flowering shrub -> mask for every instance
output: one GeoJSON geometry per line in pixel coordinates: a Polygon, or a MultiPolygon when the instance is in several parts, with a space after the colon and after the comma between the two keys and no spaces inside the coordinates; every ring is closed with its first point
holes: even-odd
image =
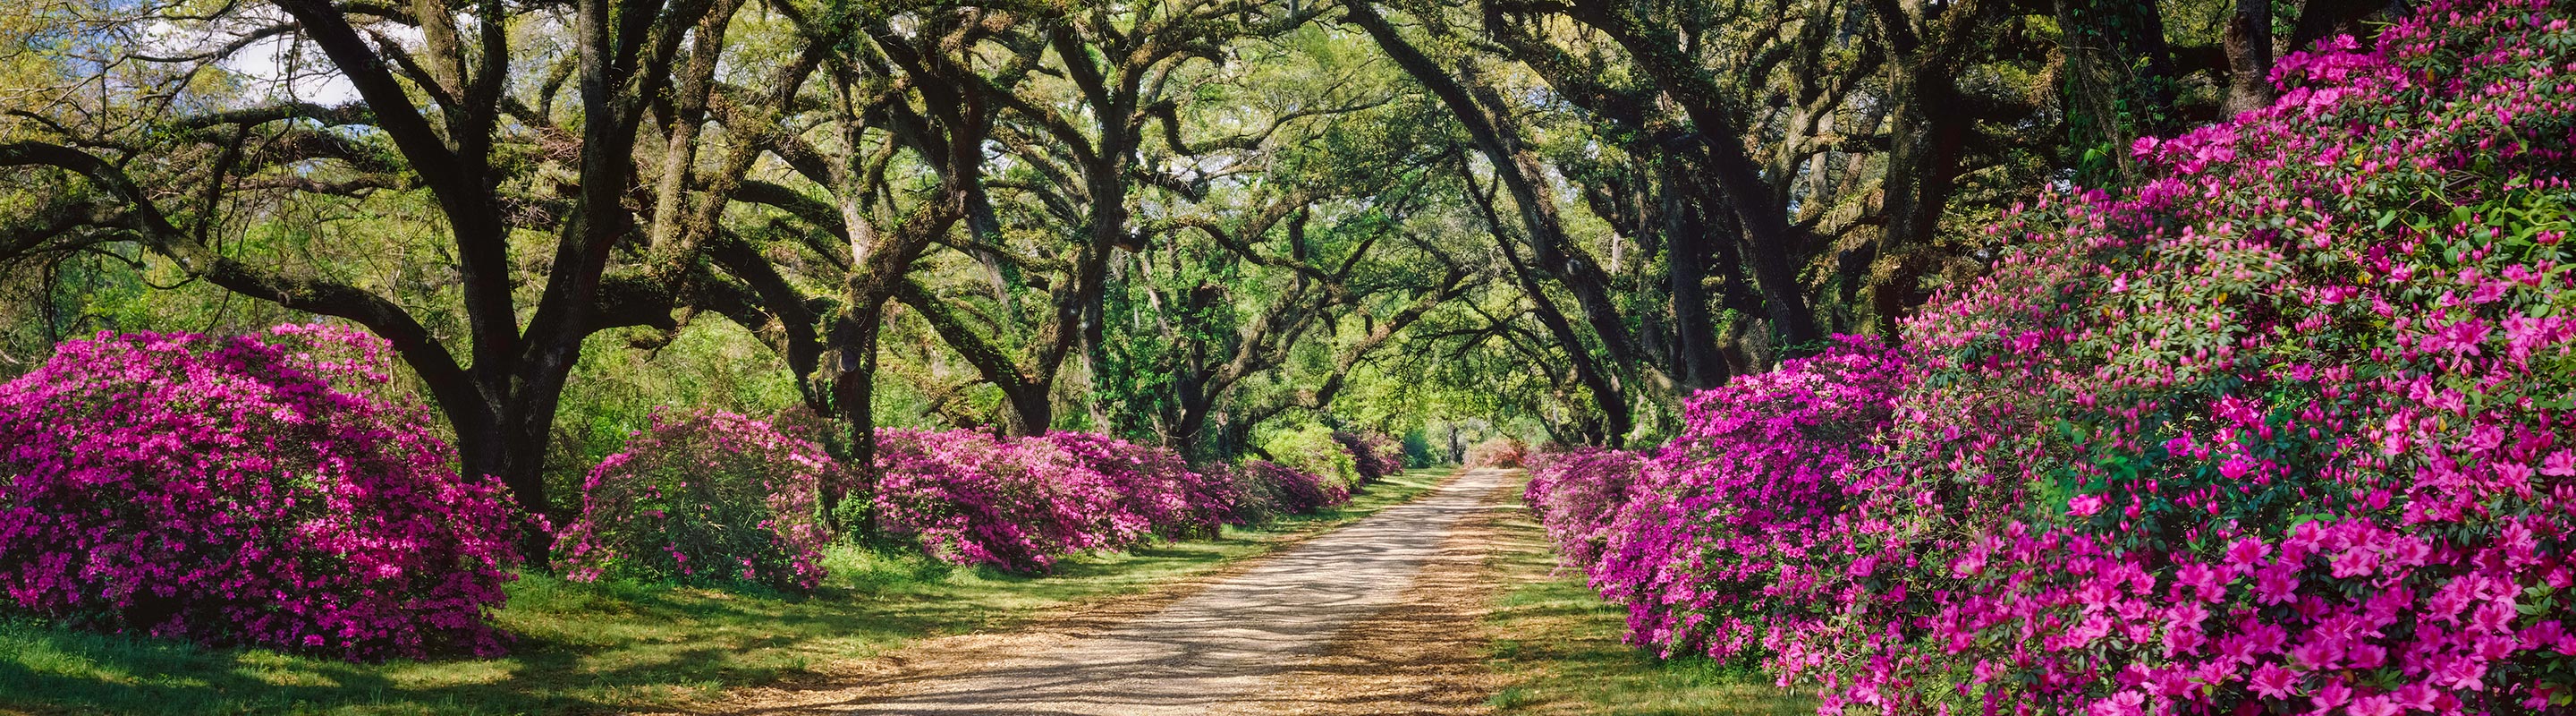
{"type": "Polygon", "coordinates": [[[877,528],[886,535],[917,540],[931,555],[957,564],[988,564],[1014,572],[1044,572],[1061,556],[1089,549],[1113,549],[1138,542],[1151,533],[1146,519],[1118,508],[1121,496],[1108,478],[1051,442],[1040,439],[1012,440],[972,431],[879,430],[877,463],[880,473],[875,488],[877,528]]]}
{"type": "Polygon", "coordinates": [[[816,511],[818,482],[837,465],[815,444],[783,435],[767,422],[727,412],[654,410],[648,427],[631,437],[623,450],[602,460],[585,480],[583,513],[559,538],[567,577],[581,582],[619,576],[690,583],[747,583],[794,591],[811,590],[821,582],[820,550],[827,538],[816,511]]]}
{"type": "Polygon", "coordinates": [[[1906,326],[1905,367],[1883,430],[1793,448],[1840,466],[1780,485],[1725,474],[1788,476],[1777,462],[1693,450],[1701,418],[1779,410],[1750,394],[1696,401],[1691,432],[1645,467],[1623,514],[1707,490],[1724,497],[1683,515],[1690,538],[1623,558],[1628,533],[1614,528],[1590,569],[1597,585],[1646,615],[1633,638],[1663,647],[1760,656],[1784,680],[1817,688],[1823,709],[1924,713],[2565,713],[2576,685],[2576,638],[2568,627],[2576,475],[2576,259],[2564,242],[2576,219],[2569,152],[2576,147],[2576,7],[2524,0],[2430,3],[2361,52],[2348,39],[2281,60],[2277,105],[2136,150],[2153,178],[2132,192],[2065,194],[2007,216],[1992,232],[2010,247],[1990,275],[1937,299],[1906,326]],[[1668,470],[1702,470],[1713,477],[1678,491],[1668,470]],[[1812,541],[1764,537],[1807,528],[1812,541]]]}
{"type": "Polygon", "coordinates": [[[1876,454],[1869,441],[1888,424],[1898,392],[1909,384],[1908,365],[1900,354],[1848,336],[1819,356],[1788,362],[1775,372],[1744,377],[1695,396],[1686,407],[1684,430],[1649,462],[1631,453],[1604,451],[1546,454],[1531,460],[1535,467],[1528,499],[1541,510],[1563,554],[1588,569],[1593,587],[1631,609],[1632,639],[1670,653],[1697,650],[1721,658],[1745,653],[1774,628],[1808,619],[1800,605],[1823,596],[1814,591],[1834,577],[1807,566],[1820,557],[1847,555],[1829,528],[1845,493],[1841,473],[1876,454]]]}
{"type": "Polygon", "coordinates": [[[1245,500],[1244,488],[1222,475],[1205,475],[1193,470],[1178,453],[1167,448],[1144,446],[1091,433],[1058,431],[1043,438],[1108,480],[1119,497],[1119,510],[1142,520],[1151,533],[1169,538],[1214,537],[1220,525],[1246,523],[1236,516],[1237,506],[1245,500]]]}
{"type": "Polygon", "coordinates": [[[1363,441],[1373,452],[1382,474],[1391,475],[1400,474],[1405,471],[1408,460],[1408,452],[1404,441],[1396,437],[1373,432],[1362,435],[1363,441]]]}
{"type": "Polygon", "coordinates": [[[1240,482],[1249,485],[1271,511],[1286,514],[1310,514],[1348,501],[1351,493],[1343,484],[1320,475],[1262,460],[1247,460],[1231,469],[1240,482]]]}
{"type": "Polygon", "coordinates": [[[2566,635],[2567,533],[2576,505],[2568,396],[2576,394],[2570,255],[2559,245],[2576,205],[2566,174],[2576,119],[2575,42],[2564,5],[2457,3],[2426,7],[2364,54],[2333,49],[2284,59],[2278,105],[2168,142],[2141,142],[2141,159],[2167,173],[2128,197],[2089,196],[2023,213],[1998,229],[2029,243],[1987,279],[1931,309],[1908,329],[1937,389],[1913,395],[1888,440],[1904,468],[1871,472],[1849,525],[1865,552],[1906,556],[1863,580],[1879,597],[1850,606],[1857,623],[1914,623],[1907,640],[1872,637],[1840,659],[1814,661],[1842,702],[1906,708],[1944,705],[2131,713],[2146,709],[2211,712],[2259,707],[2361,713],[2552,710],[2576,681],[2576,639],[2566,635]]]}
{"type": "Polygon", "coordinates": [[[1630,500],[1630,490],[1638,483],[1645,466],[1644,457],[1637,452],[1596,448],[1576,448],[1569,451],[1542,453],[1528,460],[1530,475],[1524,494],[1524,502],[1540,519],[1565,564],[1588,567],[1598,562],[1613,519],[1630,500]]]}
{"type": "Polygon", "coordinates": [[[1361,484],[1370,483],[1403,472],[1403,454],[1401,445],[1385,435],[1374,433],[1359,433],[1337,430],[1331,433],[1331,438],[1352,456],[1361,484]]]}
{"type": "Polygon", "coordinates": [[[0,387],[0,539],[0,587],[17,610],[90,628],[184,638],[208,644],[248,644],[355,659],[414,657],[455,650],[497,654],[499,635],[483,621],[484,609],[504,601],[500,585],[512,577],[509,516],[490,486],[461,481],[422,409],[385,400],[362,389],[389,379],[384,342],[356,331],[324,326],[279,326],[261,338],[135,333],[64,342],[45,366],[0,387]]]}
{"type": "Polygon", "coordinates": [[[1063,556],[1087,550],[1124,548],[1157,536],[1212,535],[1221,524],[1247,524],[1279,512],[1306,513],[1346,500],[1347,490],[1317,475],[1256,461],[1240,469],[1193,470],[1174,452],[1091,434],[1062,432],[1031,438],[997,438],[981,432],[880,430],[874,513],[882,534],[916,541],[930,554],[956,564],[985,564],[1016,572],[1044,572],[1063,556]]]}
{"type": "Polygon", "coordinates": [[[1470,467],[1522,468],[1529,448],[1517,439],[1505,437],[1498,437],[1486,440],[1470,447],[1465,454],[1465,464],[1470,467]]]}

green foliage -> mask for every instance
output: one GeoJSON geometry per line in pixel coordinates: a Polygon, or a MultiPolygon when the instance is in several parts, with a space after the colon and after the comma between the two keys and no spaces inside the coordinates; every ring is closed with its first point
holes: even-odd
{"type": "MultiPolygon", "coordinates": [[[[800,403],[794,380],[780,360],[739,327],[727,322],[697,321],[666,337],[646,331],[628,335],[606,333],[590,338],[564,397],[549,446],[548,474],[557,494],[579,495],[585,474],[607,456],[623,449],[629,436],[650,427],[657,408],[698,408],[751,415],[776,415],[800,403]],[[636,338],[659,342],[648,350],[630,344],[636,338]]],[[[885,397],[901,401],[900,394],[885,397]]]]}
{"type": "Polygon", "coordinates": [[[1317,424],[1308,424],[1293,429],[1273,431],[1261,443],[1263,449],[1280,465],[1323,476],[1349,489],[1357,489],[1362,485],[1361,475],[1354,456],[1340,443],[1334,440],[1332,428],[1317,424]]]}

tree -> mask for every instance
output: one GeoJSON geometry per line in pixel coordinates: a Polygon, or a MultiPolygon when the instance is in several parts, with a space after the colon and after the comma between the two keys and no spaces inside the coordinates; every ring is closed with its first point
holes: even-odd
{"type": "Polygon", "coordinates": [[[49,168],[47,221],[14,229],[13,253],[75,251],[118,242],[142,246],[189,278],[292,309],[350,320],[388,340],[422,382],[455,434],[466,474],[501,480],[527,515],[526,552],[541,560],[548,537],[536,521],[553,509],[538,467],[560,393],[585,336],[619,326],[664,325],[694,269],[685,250],[636,251],[638,220],[626,200],[637,181],[637,134],[652,118],[670,127],[683,118],[666,103],[701,103],[739,1],[721,0],[618,6],[600,0],[528,10],[493,0],[464,3],[427,0],[406,6],[279,0],[272,5],[226,4],[202,14],[186,5],[84,5],[80,19],[109,29],[71,45],[74,52],[118,52],[76,83],[128,89],[16,115],[37,128],[0,147],[0,165],[49,168]],[[233,253],[220,232],[230,212],[256,213],[304,195],[362,197],[378,193],[423,193],[435,209],[463,323],[461,346],[452,346],[411,304],[313,267],[267,265],[233,253]],[[264,97],[228,97],[193,84],[250,47],[273,40],[292,54],[317,50],[325,64],[292,67],[285,87],[264,97]],[[173,25],[216,38],[171,56],[133,50],[173,25]],[[347,83],[349,101],[328,105],[299,99],[295,81],[306,74],[347,83]],[[551,111],[568,81],[580,112],[564,118],[551,111]],[[541,83],[512,82],[523,64],[549,68],[541,83]],[[524,240],[551,233],[551,250],[528,258],[524,240]],[[103,114],[123,115],[126,124],[94,122],[103,114]]]}

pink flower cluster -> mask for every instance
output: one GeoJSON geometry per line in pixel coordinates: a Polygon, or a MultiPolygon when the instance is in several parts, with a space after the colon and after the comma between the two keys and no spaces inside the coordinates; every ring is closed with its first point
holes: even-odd
{"type": "Polygon", "coordinates": [[[2168,141],[2141,141],[2136,153],[2155,176],[2134,190],[2060,195],[2010,214],[1989,231],[2003,257],[1987,276],[1944,293],[1908,324],[1898,372],[1851,377],[1855,399],[1891,391],[1886,403],[1826,401],[1821,433],[1800,428],[1786,456],[1755,440],[1785,413],[1779,385],[1818,372],[1811,362],[1694,400],[1691,432],[1649,460],[1569,457],[1545,462],[1535,502],[1605,594],[1630,604],[1641,643],[1747,657],[1823,696],[1822,712],[2134,715],[2148,713],[2568,713],[2576,687],[2576,560],[2576,251],[2565,243],[2576,222],[2576,7],[2537,0],[2427,2],[2365,52],[2346,39],[2281,61],[2278,104],[2168,141]],[[1645,529],[1655,510],[1676,523],[1664,534],[1645,529]]]}
{"type": "Polygon", "coordinates": [[[1235,470],[1195,471],[1174,452],[1094,435],[1061,432],[1033,438],[998,438],[982,432],[880,430],[877,479],[871,504],[876,527],[882,534],[915,540],[933,556],[958,564],[986,564],[1016,572],[1045,572],[1062,556],[1085,551],[1121,549],[1154,538],[1212,534],[1220,524],[1242,524],[1275,511],[1304,514],[1345,500],[1348,494],[1312,474],[1255,461],[1235,470]]]}
{"type": "Polygon", "coordinates": [[[1490,438],[1468,448],[1464,458],[1464,465],[1471,467],[1522,468],[1529,454],[1529,446],[1516,439],[1505,437],[1490,438]]]}
{"type": "Polygon", "coordinates": [[[1213,467],[1211,471],[1224,471],[1234,484],[1241,485],[1246,496],[1241,512],[1254,515],[1309,514],[1342,504],[1352,496],[1348,486],[1324,476],[1262,460],[1248,460],[1229,468],[1221,465],[1213,467]]]}
{"type": "Polygon", "coordinates": [[[1029,573],[1044,572],[1063,556],[1085,551],[1122,549],[1153,539],[1213,537],[1222,525],[1255,523],[1281,512],[1304,513],[1342,502],[1348,494],[1314,474],[1258,463],[1239,468],[1195,469],[1174,451],[1088,433],[1058,432],[1039,437],[1007,438],[976,431],[879,430],[874,480],[767,421],[717,411],[656,411],[648,428],[594,469],[585,487],[585,514],[558,539],[569,576],[580,581],[620,575],[686,583],[751,583],[789,590],[811,590],[824,578],[819,551],[830,539],[818,517],[816,496],[828,484],[862,486],[850,496],[858,519],[875,535],[910,542],[942,561],[1029,573]]]}
{"type": "Polygon", "coordinates": [[[1384,434],[1372,432],[1365,433],[1337,430],[1331,433],[1331,438],[1354,458],[1362,485],[1403,472],[1403,452],[1401,444],[1384,434]]]}
{"type": "Polygon", "coordinates": [[[566,577],[582,582],[613,576],[691,583],[745,583],[792,591],[812,590],[823,578],[820,549],[829,540],[816,509],[820,480],[839,465],[815,444],[785,435],[765,421],[720,411],[655,410],[646,429],[632,436],[621,452],[608,456],[590,472],[585,482],[583,515],[558,536],[566,577]]]}
{"type": "Polygon", "coordinates": [[[1073,457],[1081,466],[1106,478],[1118,490],[1118,509],[1146,525],[1153,534],[1167,538],[1214,538],[1222,524],[1247,524],[1237,514],[1248,496],[1246,489],[1220,474],[1203,474],[1193,469],[1177,452],[1091,433],[1060,431],[1048,434],[1044,439],[1073,457]]]}
{"type": "Polygon", "coordinates": [[[84,627],[364,659],[500,651],[500,637],[485,621],[485,609],[503,603],[502,584],[513,576],[510,515],[490,486],[459,479],[423,408],[391,402],[366,390],[387,380],[391,366],[381,341],[358,331],[325,326],[279,326],[263,337],[218,338],[186,334],[110,334],[62,343],[47,365],[0,387],[0,586],[14,610],[84,627]]]}
{"type": "Polygon", "coordinates": [[[1537,454],[1528,459],[1530,477],[1524,493],[1525,504],[1541,521],[1564,563],[1588,568],[1599,563],[1616,527],[1632,527],[1615,524],[1622,516],[1622,509],[1632,502],[1631,492],[1641,480],[1647,462],[1638,452],[1592,447],[1579,447],[1564,451],[1537,454]]]}
{"type": "Polygon", "coordinates": [[[1694,397],[1686,407],[1682,434],[1651,457],[1625,451],[1592,449],[1535,455],[1526,500],[1541,517],[1567,564],[1582,566],[1603,596],[1629,606],[1632,639],[1668,655],[1693,652],[1728,658],[1758,650],[1765,636],[1812,617],[1800,606],[1828,596],[1823,590],[1843,576],[1814,566],[1844,558],[1831,533],[1846,498],[1845,472],[1879,456],[1870,439],[1888,426],[1898,397],[1914,377],[1904,356],[1868,340],[1844,337],[1821,355],[1787,362],[1776,372],[1743,377],[1694,397]]]}

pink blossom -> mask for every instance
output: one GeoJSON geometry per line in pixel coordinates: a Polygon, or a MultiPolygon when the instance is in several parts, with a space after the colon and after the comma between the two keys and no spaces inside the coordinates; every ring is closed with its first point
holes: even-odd
{"type": "Polygon", "coordinates": [[[344,327],[289,325],[262,336],[218,338],[186,334],[108,334],[62,343],[46,365],[0,387],[0,594],[19,611],[90,628],[184,638],[207,644],[250,644],[359,659],[499,652],[501,636],[484,621],[485,610],[503,603],[502,584],[513,577],[512,519],[492,484],[460,478],[421,405],[394,401],[373,392],[392,372],[384,341],[344,327]]]}

